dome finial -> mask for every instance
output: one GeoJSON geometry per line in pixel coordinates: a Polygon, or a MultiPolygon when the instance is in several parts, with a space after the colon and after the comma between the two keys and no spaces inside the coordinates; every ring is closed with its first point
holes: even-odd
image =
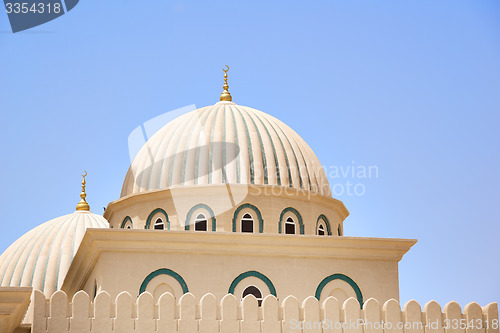
{"type": "Polygon", "coordinates": [[[229,68],[226,64],[227,69],[222,68],[225,73],[224,76],[224,84],[223,89],[224,89],[220,97],[220,101],[232,101],[232,97],[228,90],[227,77],[227,73],[229,69],[229,68]]]}
{"type": "Polygon", "coordinates": [[[85,170],[85,175],[82,175],[83,178],[82,183],[82,191],[80,195],[81,199],[79,203],[77,204],[76,209],[78,211],[90,211],[90,208],[88,204],[85,199],[86,198],[86,194],[85,190],[86,184],[85,177],[87,176],[87,172],[85,170]]]}

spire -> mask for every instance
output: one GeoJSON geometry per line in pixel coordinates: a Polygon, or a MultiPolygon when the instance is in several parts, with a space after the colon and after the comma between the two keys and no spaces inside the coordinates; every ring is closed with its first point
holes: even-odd
{"type": "Polygon", "coordinates": [[[220,101],[232,101],[232,99],[231,95],[228,90],[227,77],[227,72],[229,69],[229,68],[226,64],[227,69],[223,69],[224,73],[225,71],[224,78],[224,84],[223,89],[224,89],[220,97],[220,101]]]}
{"type": "Polygon", "coordinates": [[[81,199],[79,203],[77,204],[76,209],[78,211],[90,211],[90,208],[88,204],[85,199],[86,197],[85,189],[86,185],[85,177],[87,176],[87,172],[85,170],[85,175],[82,175],[83,178],[82,183],[82,191],[80,195],[81,199]]]}

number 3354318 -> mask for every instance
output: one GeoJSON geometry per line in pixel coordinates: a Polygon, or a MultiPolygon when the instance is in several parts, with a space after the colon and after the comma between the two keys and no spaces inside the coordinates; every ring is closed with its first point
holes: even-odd
{"type": "Polygon", "coordinates": [[[39,2],[41,3],[33,3],[31,6],[27,3],[5,3],[7,14],[15,13],[13,14],[23,14],[32,13],[36,14],[51,13],[56,13],[56,14],[61,12],[61,3],[55,3],[53,4],[49,3],[45,3],[39,2]]]}

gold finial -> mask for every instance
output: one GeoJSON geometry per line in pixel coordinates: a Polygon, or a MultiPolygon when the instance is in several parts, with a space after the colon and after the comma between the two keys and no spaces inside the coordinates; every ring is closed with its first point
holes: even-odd
{"type": "Polygon", "coordinates": [[[229,69],[229,68],[226,64],[227,69],[222,68],[225,73],[224,76],[224,84],[223,89],[224,89],[220,97],[220,101],[232,101],[232,97],[228,90],[227,77],[227,72],[229,69]]]}
{"type": "Polygon", "coordinates": [[[87,176],[87,172],[85,170],[85,175],[82,175],[83,178],[82,183],[82,191],[80,195],[81,199],[79,203],[77,204],[76,209],[78,211],[90,211],[90,208],[88,204],[85,199],[86,198],[86,194],[85,190],[86,184],[85,177],[87,176]]]}

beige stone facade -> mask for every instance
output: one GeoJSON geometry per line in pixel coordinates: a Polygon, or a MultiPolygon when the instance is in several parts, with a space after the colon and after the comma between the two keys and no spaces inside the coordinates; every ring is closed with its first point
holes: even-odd
{"type": "Polygon", "coordinates": [[[338,236],[339,230],[342,235],[344,220],[349,214],[343,203],[339,200],[302,190],[274,186],[252,185],[204,185],[154,191],[127,196],[109,204],[104,215],[109,222],[111,228],[121,228],[130,226],[134,229],[153,229],[154,222],[159,218],[169,222],[165,229],[172,230],[186,230],[186,226],[192,226],[197,215],[202,212],[210,221],[208,231],[232,232],[234,227],[236,232],[241,232],[241,219],[245,213],[249,213],[255,221],[255,232],[259,233],[260,221],[262,221],[263,233],[280,233],[280,223],[284,234],[284,224],[290,216],[297,225],[297,234],[317,235],[318,221],[325,224],[325,234],[338,236]],[[212,221],[215,217],[216,231],[212,227],[212,221]]]}
{"type": "Polygon", "coordinates": [[[168,290],[177,298],[187,291],[198,297],[210,292],[220,299],[229,292],[241,298],[244,289],[254,285],[262,291],[262,297],[273,295],[280,299],[292,294],[301,301],[308,297],[317,295],[321,301],[334,294],[343,301],[349,297],[356,297],[360,303],[369,298],[375,298],[384,301],[392,298],[399,299],[398,275],[398,262],[406,251],[414,244],[414,240],[344,237],[331,237],[280,235],[253,235],[237,233],[213,233],[203,234],[199,232],[144,230],[96,230],[89,229],[62,287],[70,296],[83,289],[90,294],[106,290],[113,298],[126,289],[134,298],[142,291],[147,291],[159,298],[162,290],[168,290]]]}

